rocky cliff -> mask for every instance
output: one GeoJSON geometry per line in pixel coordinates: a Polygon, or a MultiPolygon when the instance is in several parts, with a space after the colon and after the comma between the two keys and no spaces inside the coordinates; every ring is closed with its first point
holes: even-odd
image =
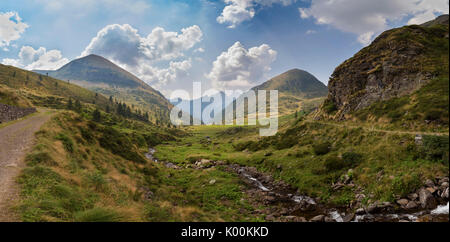
{"type": "Polygon", "coordinates": [[[336,68],[329,81],[328,87],[329,89],[328,96],[322,107],[322,114],[335,119],[344,119],[353,112],[368,107],[376,102],[410,94],[424,86],[436,77],[444,75],[448,76],[448,14],[422,25],[412,25],[386,31],[376,38],[373,42],[336,68]]]}

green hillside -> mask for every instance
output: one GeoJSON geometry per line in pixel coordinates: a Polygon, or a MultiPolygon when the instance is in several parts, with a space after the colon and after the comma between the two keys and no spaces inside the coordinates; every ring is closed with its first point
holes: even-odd
{"type": "Polygon", "coordinates": [[[100,56],[93,54],[74,60],[55,71],[35,70],[35,72],[48,75],[62,80],[66,80],[104,95],[108,97],[112,96],[116,100],[133,105],[142,110],[149,113],[151,120],[155,122],[167,123],[169,118],[169,109],[172,105],[168,101],[160,92],[154,89],[132,74],[108,60],[100,56]]]}

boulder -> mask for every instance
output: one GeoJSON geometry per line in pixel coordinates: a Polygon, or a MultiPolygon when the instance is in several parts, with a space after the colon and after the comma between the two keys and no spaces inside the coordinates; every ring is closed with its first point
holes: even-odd
{"type": "Polygon", "coordinates": [[[434,182],[430,179],[427,179],[424,184],[428,187],[434,187],[435,186],[434,182]]]}
{"type": "Polygon", "coordinates": [[[449,188],[447,187],[443,193],[441,195],[442,198],[447,199],[449,198],[449,188]]]}
{"type": "Polygon", "coordinates": [[[325,215],[318,215],[310,219],[310,222],[323,222],[325,219],[325,215]]]}
{"type": "Polygon", "coordinates": [[[419,200],[422,207],[423,208],[431,209],[435,208],[437,203],[431,192],[429,190],[422,188],[419,192],[419,200]]]}
{"type": "Polygon", "coordinates": [[[404,207],[407,209],[414,209],[418,207],[417,203],[416,203],[413,201],[409,201],[407,205],[404,207]]]}
{"type": "Polygon", "coordinates": [[[366,212],[364,208],[358,208],[355,212],[355,214],[360,215],[367,213],[366,212]]]}
{"type": "Polygon", "coordinates": [[[407,196],[409,200],[410,200],[414,201],[418,199],[419,195],[416,193],[410,193],[412,194],[408,194],[408,196],[407,196]]]}
{"type": "Polygon", "coordinates": [[[398,204],[403,207],[407,205],[409,202],[409,200],[407,199],[400,199],[396,201],[397,203],[398,204]]]}

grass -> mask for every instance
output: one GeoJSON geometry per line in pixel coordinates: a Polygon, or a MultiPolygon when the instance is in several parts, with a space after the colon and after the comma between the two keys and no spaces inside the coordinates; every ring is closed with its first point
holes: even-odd
{"type": "MultiPolygon", "coordinates": [[[[262,218],[249,215],[254,209],[247,201],[242,193],[243,185],[238,177],[220,169],[199,170],[189,169],[178,171],[171,170],[160,164],[152,163],[144,159],[135,161],[134,157],[143,157],[143,153],[152,144],[159,144],[163,142],[173,142],[186,133],[181,130],[172,130],[156,129],[147,125],[142,127],[140,122],[129,121],[111,126],[90,121],[91,117],[82,115],[90,112],[85,110],[80,114],[70,111],[59,112],[52,120],[45,124],[37,134],[37,144],[26,158],[27,165],[18,180],[21,186],[21,200],[16,207],[23,221],[74,221],[93,222],[104,221],[108,222],[119,221],[254,221],[262,218]],[[105,129],[114,129],[114,135],[108,138],[115,142],[120,142],[122,146],[101,144],[105,134],[105,129]],[[124,145],[127,151],[131,156],[121,154],[124,145]],[[214,184],[210,184],[211,179],[217,180],[214,184]],[[150,197],[146,197],[148,192],[152,192],[150,197]]],[[[103,122],[108,123],[112,117],[106,116],[103,122]]]]}
{"type": "Polygon", "coordinates": [[[416,146],[414,142],[414,135],[372,131],[356,127],[334,126],[323,124],[319,122],[295,120],[292,115],[280,120],[280,130],[277,135],[269,138],[258,138],[257,129],[250,127],[212,126],[195,126],[190,128],[192,135],[179,140],[158,145],[156,155],[158,159],[174,162],[183,165],[202,158],[217,160],[223,160],[227,162],[256,167],[262,171],[271,173],[276,179],[280,179],[289,183],[305,194],[316,197],[320,197],[327,202],[340,205],[346,205],[354,199],[354,192],[344,189],[335,192],[330,186],[351,169],[352,180],[364,189],[365,196],[384,201],[391,201],[398,195],[413,191],[421,185],[418,181],[442,175],[448,174],[448,153],[444,152],[448,144],[448,136],[440,137],[438,141],[431,141],[433,145],[416,146]],[[436,154],[437,160],[425,155],[417,154],[436,154]],[[410,149],[415,146],[418,150],[410,149]],[[204,137],[210,137],[209,141],[204,137]],[[434,152],[435,147],[438,151],[434,152]]]}

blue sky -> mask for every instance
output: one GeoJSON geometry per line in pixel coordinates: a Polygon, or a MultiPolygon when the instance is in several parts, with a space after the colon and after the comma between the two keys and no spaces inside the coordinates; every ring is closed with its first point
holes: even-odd
{"type": "Polygon", "coordinates": [[[77,0],[7,0],[0,1],[0,62],[28,69],[54,69],[75,58],[92,53],[102,55],[130,71],[167,95],[173,90],[179,88],[192,89],[192,81],[201,81],[204,88],[249,88],[290,69],[297,68],[307,70],[326,84],[335,67],[358,51],[384,30],[406,24],[422,23],[448,11],[448,0],[382,0],[378,1],[362,0],[222,0],[122,0],[101,0],[97,1],[77,0]]]}

